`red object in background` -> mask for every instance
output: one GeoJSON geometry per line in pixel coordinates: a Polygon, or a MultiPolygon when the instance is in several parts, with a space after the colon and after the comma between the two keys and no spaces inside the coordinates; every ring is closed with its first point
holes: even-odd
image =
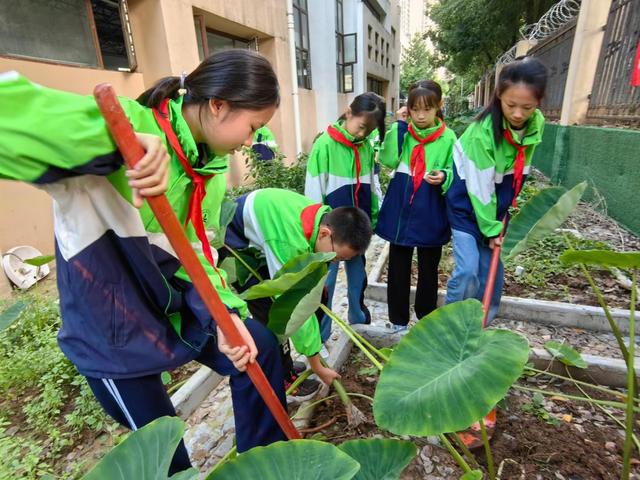
{"type": "MultiPolygon", "coordinates": [[[[219,327],[232,346],[244,346],[245,342],[233,322],[226,307],[224,306],[186,236],[183,229],[165,195],[145,198],[153,212],[211,315],[215,318],[219,327]]],[[[144,150],[137,140],[133,130],[110,84],[100,84],[94,88],[94,96],[109,129],[128,167],[132,168],[144,154],[144,150]]],[[[293,424],[258,363],[254,362],[247,365],[247,373],[279,425],[289,439],[298,439],[302,437],[293,424]]]]}
{"type": "Polygon", "coordinates": [[[636,87],[640,86],[640,41],[638,41],[633,70],[631,80],[631,86],[636,87]]]}

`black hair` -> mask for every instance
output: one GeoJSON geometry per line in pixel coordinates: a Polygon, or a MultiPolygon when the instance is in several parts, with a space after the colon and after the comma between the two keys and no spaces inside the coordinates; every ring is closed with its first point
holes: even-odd
{"type": "MultiPolygon", "coordinates": [[[[215,53],[204,59],[196,69],[184,78],[185,93],[184,104],[198,104],[202,107],[208,103],[210,99],[225,100],[232,109],[236,108],[258,110],[272,106],[278,106],[280,101],[279,85],[275,72],[267,59],[258,53],[244,49],[230,49],[215,53]]],[[[137,102],[156,109],[165,98],[176,99],[179,95],[181,76],[170,76],[161,79],[152,87],[139,96],[137,102]]]]}
{"type": "MultiPolygon", "coordinates": [[[[357,116],[364,115],[368,115],[375,120],[378,129],[380,141],[384,140],[385,132],[385,126],[386,104],[384,98],[373,92],[366,92],[355,97],[349,107],[353,115],[357,116]]],[[[343,120],[347,117],[344,113],[338,120],[343,120]]]]}
{"type": "Polygon", "coordinates": [[[418,103],[422,103],[426,106],[432,107],[437,109],[436,115],[442,120],[444,120],[443,112],[441,111],[440,106],[442,99],[442,88],[437,82],[430,80],[421,80],[411,85],[409,89],[409,95],[407,101],[407,107],[409,110],[414,109],[418,103]]]}
{"type": "Polygon", "coordinates": [[[500,98],[505,91],[510,87],[517,84],[523,84],[530,88],[538,101],[540,102],[544,96],[546,88],[548,74],[547,69],[539,60],[533,57],[526,57],[520,60],[517,60],[504,66],[499,74],[498,81],[492,97],[487,107],[478,115],[477,120],[482,120],[490,115],[492,118],[492,122],[495,144],[497,148],[501,145],[503,134],[503,129],[502,125],[503,117],[500,98]]]}
{"type": "Polygon", "coordinates": [[[352,206],[337,207],[323,216],[320,223],[330,228],[332,232],[332,237],[335,244],[344,245],[348,246],[359,254],[363,254],[369,246],[373,232],[369,218],[363,210],[352,206]]]}

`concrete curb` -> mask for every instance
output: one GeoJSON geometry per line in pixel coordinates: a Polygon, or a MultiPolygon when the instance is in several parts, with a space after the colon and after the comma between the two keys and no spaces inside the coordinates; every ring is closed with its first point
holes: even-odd
{"type": "MultiPolygon", "coordinates": [[[[612,387],[626,388],[627,381],[626,376],[627,369],[624,360],[585,354],[581,355],[588,365],[586,369],[570,367],[571,375],[576,379],[612,387]]],[[[365,325],[353,325],[354,329],[376,347],[390,347],[398,343],[404,334],[391,333],[384,327],[365,325]]],[[[530,350],[529,360],[539,369],[543,369],[566,376],[565,365],[555,359],[544,349],[534,348],[530,350]]],[[[637,357],[635,361],[636,376],[640,382],[640,358],[637,357]]]]}
{"type": "MultiPolygon", "coordinates": [[[[504,296],[502,298],[498,316],[512,320],[522,321],[595,331],[611,332],[608,320],[600,307],[577,305],[560,302],[504,296]]],[[[387,244],[381,253],[369,276],[365,297],[371,300],[387,303],[387,284],[379,282],[380,276],[387,262],[389,249],[387,244]]],[[[611,308],[610,312],[615,322],[622,333],[629,333],[629,325],[630,310],[611,308]]],[[[445,290],[440,290],[438,294],[438,304],[442,306],[446,294],[445,290]]],[[[416,291],[416,287],[411,287],[410,296],[410,303],[414,302],[416,291]]]]}
{"type": "MultiPolygon", "coordinates": [[[[584,381],[617,388],[627,388],[627,369],[624,360],[585,354],[581,355],[588,365],[586,369],[581,369],[573,367],[569,367],[570,374],[578,380],[584,381]]],[[[554,360],[547,350],[536,348],[530,350],[529,361],[533,363],[536,368],[550,371],[551,372],[566,376],[565,365],[558,360],[554,360]]],[[[640,381],[640,377],[638,369],[640,368],[640,359],[636,356],[635,363],[636,380],[640,381]]]]}
{"type": "Polygon", "coordinates": [[[188,381],[171,396],[171,400],[178,415],[181,419],[185,420],[195,411],[211,392],[224,378],[213,371],[209,367],[203,366],[190,377],[188,381]]]}

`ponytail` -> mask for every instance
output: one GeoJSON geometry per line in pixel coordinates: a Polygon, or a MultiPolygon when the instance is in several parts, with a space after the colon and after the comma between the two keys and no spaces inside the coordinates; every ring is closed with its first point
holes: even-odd
{"type": "Polygon", "coordinates": [[[215,53],[207,58],[192,72],[181,80],[180,76],[171,76],[163,78],[137,98],[138,103],[156,109],[165,98],[177,99],[180,94],[180,90],[184,88],[184,103],[205,105],[210,99],[225,100],[232,109],[238,108],[256,110],[279,105],[280,97],[278,80],[269,61],[258,53],[243,49],[231,49],[215,53]]]}

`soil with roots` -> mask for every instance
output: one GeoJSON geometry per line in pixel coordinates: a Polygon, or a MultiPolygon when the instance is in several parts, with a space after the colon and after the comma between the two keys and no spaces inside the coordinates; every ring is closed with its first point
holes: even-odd
{"type": "MultiPolygon", "coordinates": [[[[497,424],[491,443],[495,467],[499,479],[574,480],[619,479],[621,474],[624,433],[623,428],[595,405],[558,396],[547,396],[535,403],[531,392],[511,389],[498,411],[497,424]]],[[[365,398],[353,397],[353,403],[366,415],[366,422],[354,428],[348,425],[344,408],[337,397],[318,405],[309,427],[318,431],[305,434],[307,438],[319,438],[335,444],[357,438],[400,438],[412,440],[418,446],[418,454],[400,477],[406,480],[420,480],[458,479],[463,472],[445,449],[439,446],[436,437],[424,438],[399,437],[378,428],[374,423],[371,402],[365,398]]],[[[348,392],[362,394],[373,397],[378,377],[368,360],[360,353],[351,356],[341,371],[343,385],[348,392]]],[[[517,385],[573,395],[583,395],[573,385],[560,380],[551,380],[547,377],[523,378],[517,385]]],[[[638,478],[638,451],[634,449],[632,461],[632,478],[638,478]]],[[[474,451],[477,460],[486,473],[484,449],[474,451]]],[[[589,390],[590,397],[597,399],[621,400],[589,390]]],[[[607,411],[624,423],[624,412],[607,407],[607,411]]]]}

